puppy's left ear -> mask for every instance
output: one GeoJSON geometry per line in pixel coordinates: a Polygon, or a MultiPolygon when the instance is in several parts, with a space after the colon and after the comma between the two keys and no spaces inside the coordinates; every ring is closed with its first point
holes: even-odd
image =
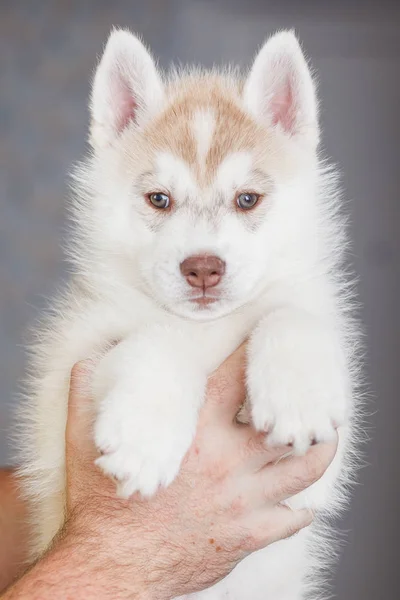
{"type": "Polygon", "coordinates": [[[267,127],[277,127],[290,137],[303,143],[311,144],[316,147],[319,139],[318,108],[314,82],[298,41],[293,32],[289,31],[283,31],[272,36],[265,44],[257,55],[244,87],[244,102],[250,113],[267,127]]]}

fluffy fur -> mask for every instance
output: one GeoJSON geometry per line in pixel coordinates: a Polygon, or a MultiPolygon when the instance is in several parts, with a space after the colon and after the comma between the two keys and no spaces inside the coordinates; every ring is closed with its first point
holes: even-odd
{"type": "Polygon", "coordinates": [[[330,440],[339,426],[340,442],[336,458],[324,477],[307,491],[290,500],[291,507],[310,506],[320,515],[313,525],[294,537],[248,557],[225,580],[191,598],[245,600],[299,600],[308,596],[329,553],[316,539],[326,534],[328,521],[343,505],[352,468],[358,382],[358,332],[353,316],[353,292],[344,268],[346,238],[334,173],[318,158],[318,108],[313,78],[293,32],[280,32],[266,42],[245,78],[232,71],[189,70],[162,77],[144,45],[129,32],[118,30],[111,35],[95,75],[91,102],[92,122],[90,136],[92,152],[75,174],[76,190],[73,206],[73,234],[69,252],[73,267],[70,283],[53,304],[50,316],[38,328],[22,428],[22,473],[32,505],[33,557],[46,548],[64,520],[64,435],[69,374],[74,362],[98,352],[104,354],[94,376],[94,396],[96,400],[95,441],[102,454],[97,464],[118,481],[118,493],[126,497],[137,491],[148,496],[174,479],[193,437],[208,375],[248,336],[248,412],[256,428],[267,431],[267,444],[293,443],[294,452],[304,453],[312,441],[330,440]],[[215,255],[227,264],[221,283],[205,291],[190,287],[178,268],[185,258],[200,254],[215,255]],[[236,201],[238,193],[253,192],[261,197],[252,210],[240,210],[236,201]],[[170,206],[163,211],[152,206],[147,195],[157,191],[170,196],[170,206]],[[113,341],[121,342],[105,353],[113,341]]]}

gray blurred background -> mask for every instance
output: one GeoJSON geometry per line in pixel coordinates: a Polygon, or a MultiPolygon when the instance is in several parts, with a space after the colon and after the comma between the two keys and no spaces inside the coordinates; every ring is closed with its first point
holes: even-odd
{"type": "Polygon", "coordinates": [[[120,0],[42,0],[0,0],[0,171],[0,465],[12,464],[13,450],[8,437],[17,383],[24,371],[23,334],[66,271],[59,244],[65,222],[66,175],[72,163],[84,153],[88,116],[86,106],[91,72],[112,25],[125,25],[141,33],[165,67],[171,60],[207,64],[231,61],[246,66],[263,38],[277,29],[295,27],[319,74],[324,144],[330,156],[341,166],[352,219],[353,262],[360,279],[361,315],[367,335],[367,374],[374,397],[366,468],[362,471],[349,514],[341,524],[346,539],[333,588],[339,600],[400,599],[398,540],[400,533],[400,482],[398,465],[400,412],[400,322],[397,305],[400,293],[400,163],[399,159],[400,61],[400,7],[398,2],[335,1],[183,0],[137,2],[120,0]]]}

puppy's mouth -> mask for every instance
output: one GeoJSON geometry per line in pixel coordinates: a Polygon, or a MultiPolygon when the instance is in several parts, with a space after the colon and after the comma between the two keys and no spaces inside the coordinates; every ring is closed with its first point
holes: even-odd
{"type": "Polygon", "coordinates": [[[204,309],[217,302],[221,297],[220,291],[215,290],[207,290],[203,289],[202,291],[198,290],[197,293],[193,293],[189,298],[190,303],[196,305],[199,309],[204,309]]]}
{"type": "Polygon", "coordinates": [[[203,296],[191,299],[191,302],[197,305],[201,308],[204,308],[216,302],[218,299],[214,297],[206,296],[203,296]]]}

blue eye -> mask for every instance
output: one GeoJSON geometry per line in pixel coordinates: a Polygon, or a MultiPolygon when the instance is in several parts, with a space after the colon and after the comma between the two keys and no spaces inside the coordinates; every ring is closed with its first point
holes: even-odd
{"type": "Polygon", "coordinates": [[[148,198],[150,202],[155,208],[163,210],[164,209],[168,208],[170,204],[170,200],[169,196],[165,194],[160,192],[156,192],[148,195],[148,198]]]}
{"type": "Polygon", "coordinates": [[[244,210],[248,210],[254,207],[257,203],[260,197],[258,194],[252,193],[243,193],[237,196],[237,204],[240,209],[244,210]]]}

